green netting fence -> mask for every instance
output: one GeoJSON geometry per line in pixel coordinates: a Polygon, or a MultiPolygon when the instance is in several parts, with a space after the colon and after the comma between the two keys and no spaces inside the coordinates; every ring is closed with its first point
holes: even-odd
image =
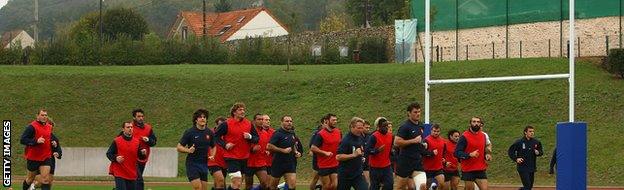
{"type": "MultiPolygon", "coordinates": [[[[524,23],[551,21],[567,20],[568,16],[568,0],[431,0],[431,6],[435,14],[432,15],[432,31],[438,31],[482,27],[524,23]]],[[[622,0],[575,0],[576,17],[577,19],[617,16],[621,16],[621,10],[622,0]]],[[[420,21],[424,21],[424,14],[425,0],[411,0],[412,17],[420,21]]],[[[419,30],[424,29],[424,22],[419,22],[418,25],[419,30]]]]}

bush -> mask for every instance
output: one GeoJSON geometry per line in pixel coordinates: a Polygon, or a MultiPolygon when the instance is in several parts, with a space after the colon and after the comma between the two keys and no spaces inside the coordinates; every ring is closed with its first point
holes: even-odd
{"type": "Polygon", "coordinates": [[[201,40],[187,41],[190,45],[187,58],[189,59],[187,63],[196,64],[224,64],[228,62],[228,52],[226,48],[221,44],[217,38],[207,38],[201,40]]]}
{"type": "MultiPolygon", "coordinates": [[[[78,48],[74,42],[64,37],[61,37],[54,41],[37,45],[33,54],[32,58],[33,64],[40,65],[78,65],[78,56],[77,50],[78,48]]],[[[93,48],[98,46],[94,46],[93,48]]]]}
{"type": "Polygon", "coordinates": [[[99,38],[93,35],[89,34],[78,35],[80,36],[73,40],[73,45],[70,46],[70,48],[76,48],[73,50],[75,57],[75,61],[76,61],[75,65],[99,65],[101,53],[99,50],[99,38]]]}
{"type": "Polygon", "coordinates": [[[326,42],[322,47],[321,55],[321,59],[320,63],[323,64],[336,64],[341,63],[341,59],[339,49],[337,46],[331,45],[327,45],[328,43],[326,42]]]}
{"type": "Polygon", "coordinates": [[[387,39],[379,37],[367,37],[362,40],[360,48],[360,62],[365,63],[387,63],[389,59],[387,53],[387,39]]]}
{"type": "Polygon", "coordinates": [[[150,33],[144,37],[144,39],[142,43],[142,50],[143,64],[166,64],[168,63],[164,61],[163,50],[163,43],[158,36],[154,33],[150,33]]]}
{"type": "Polygon", "coordinates": [[[14,46],[5,50],[3,47],[0,47],[0,65],[22,64],[23,60],[23,51],[20,46],[14,46]]]}
{"type": "Polygon", "coordinates": [[[288,52],[286,45],[282,45],[278,44],[271,39],[265,38],[247,38],[239,41],[236,49],[234,54],[236,59],[232,60],[233,63],[244,64],[285,64],[287,61],[288,52]]]}
{"type": "Polygon", "coordinates": [[[302,44],[296,45],[292,44],[290,48],[291,48],[291,52],[290,56],[291,64],[309,64],[314,63],[314,58],[312,55],[310,48],[311,46],[308,44],[302,44]]]}
{"type": "Polygon", "coordinates": [[[123,35],[118,37],[118,40],[106,43],[102,48],[102,63],[108,65],[131,65],[150,64],[145,62],[142,58],[141,45],[142,45],[141,41],[136,41],[132,40],[130,36],[123,35]]]}
{"type": "MultiPolygon", "coordinates": [[[[371,37],[360,39],[352,38],[349,42],[349,57],[340,57],[339,47],[327,41],[323,43],[321,56],[312,56],[311,43],[290,43],[274,38],[250,38],[237,41],[232,44],[224,45],[216,38],[197,39],[193,36],[186,40],[182,41],[175,39],[163,40],[153,33],[145,35],[143,39],[135,40],[131,35],[120,35],[116,38],[107,38],[101,46],[99,36],[85,32],[58,35],[57,40],[40,43],[31,53],[32,64],[65,65],[144,65],[167,64],[227,64],[231,63],[244,64],[286,64],[290,59],[290,64],[336,64],[353,63],[351,52],[359,47],[361,63],[382,63],[387,62],[388,58],[386,54],[386,40],[378,37],[371,37]],[[233,47],[231,52],[229,45],[233,47]]],[[[19,64],[22,60],[21,50],[1,50],[0,55],[0,64],[19,64]]]]}
{"type": "Polygon", "coordinates": [[[607,58],[606,62],[606,68],[612,73],[620,75],[620,77],[624,78],[624,49],[611,49],[607,58]]]}
{"type": "Polygon", "coordinates": [[[186,57],[188,54],[188,50],[187,46],[183,43],[179,41],[175,40],[167,40],[162,43],[162,61],[167,64],[181,64],[186,62],[186,57]]]}

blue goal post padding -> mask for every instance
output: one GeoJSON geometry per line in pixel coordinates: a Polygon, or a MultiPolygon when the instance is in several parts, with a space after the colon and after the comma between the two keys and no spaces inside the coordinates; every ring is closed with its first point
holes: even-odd
{"type": "Polygon", "coordinates": [[[427,136],[429,136],[431,132],[432,124],[424,124],[424,128],[422,138],[423,141],[427,136]]]}
{"type": "Polygon", "coordinates": [[[557,190],[585,190],[587,187],[587,123],[581,122],[566,122],[557,124],[557,137],[556,155],[557,161],[556,165],[557,173],[556,186],[557,190]]]}

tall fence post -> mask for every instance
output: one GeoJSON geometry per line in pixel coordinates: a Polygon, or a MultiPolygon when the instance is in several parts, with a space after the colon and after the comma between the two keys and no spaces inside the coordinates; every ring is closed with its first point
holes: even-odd
{"type": "Polygon", "coordinates": [[[440,48],[438,44],[436,47],[436,62],[439,62],[440,60],[440,48]]]}
{"type": "Polygon", "coordinates": [[[581,44],[580,37],[577,37],[577,57],[581,57],[581,44]]]}
{"type": "Polygon", "coordinates": [[[430,40],[431,47],[429,49],[430,53],[429,57],[430,55],[430,60],[433,61],[432,56],[433,58],[434,50],[433,52],[434,47],[433,44],[434,46],[433,41],[434,43],[433,38],[432,36],[430,40]]]}
{"type": "Polygon", "coordinates": [[[495,59],[495,44],[496,43],[492,42],[492,59],[495,59]]]}
{"type": "Polygon", "coordinates": [[[606,40],[605,39],[606,54],[608,57],[609,53],[609,37],[607,34],[605,38],[606,40]]]}
{"type": "Polygon", "coordinates": [[[459,59],[459,54],[458,56],[459,50],[459,36],[458,32],[459,24],[459,4],[459,0],[456,0],[455,2],[456,8],[456,20],[455,37],[455,61],[458,61],[459,59]]]}
{"type": "Polygon", "coordinates": [[[563,57],[563,30],[562,26],[563,20],[563,0],[560,0],[560,14],[559,27],[560,31],[559,36],[560,37],[559,44],[560,45],[559,48],[560,52],[559,57],[563,57]]]}
{"type": "Polygon", "coordinates": [[[548,42],[548,57],[551,58],[551,39],[549,39],[548,42]]]}
{"type": "Polygon", "coordinates": [[[444,47],[441,47],[440,60],[441,61],[443,61],[444,49],[444,47]]]}
{"type": "Polygon", "coordinates": [[[509,0],[506,0],[506,25],[505,29],[506,35],[505,39],[506,51],[506,58],[509,58],[509,0]]]}
{"type": "Polygon", "coordinates": [[[466,56],[466,60],[468,60],[468,45],[466,45],[466,52],[465,50],[466,56]]]}
{"type": "Polygon", "coordinates": [[[520,46],[519,53],[521,59],[522,57],[522,41],[520,41],[519,46],[520,46]]]}
{"type": "Polygon", "coordinates": [[[567,53],[566,54],[568,58],[570,58],[569,53],[570,46],[570,42],[568,39],[567,44],[566,48],[567,47],[566,51],[567,53]]]}

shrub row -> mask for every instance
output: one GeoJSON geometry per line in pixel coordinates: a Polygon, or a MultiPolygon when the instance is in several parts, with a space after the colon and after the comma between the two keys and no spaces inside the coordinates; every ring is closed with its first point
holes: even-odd
{"type": "Polygon", "coordinates": [[[217,39],[209,38],[205,39],[171,40],[163,40],[154,34],[148,34],[141,40],[134,40],[130,37],[121,35],[114,40],[104,40],[101,44],[98,36],[86,35],[79,35],[71,39],[66,37],[40,43],[33,49],[22,50],[18,48],[4,49],[0,50],[0,64],[22,64],[26,63],[38,65],[146,65],[169,64],[286,64],[290,61],[291,64],[332,64],[355,63],[352,49],[360,49],[359,63],[385,63],[389,61],[386,51],[386,39],[371,37],[350,40],[348,56],[340,56],[339,47],[330,45],[322,45],[322,54],[316,56],[312,54],[312,44],[289,45],[283,42],[278,42],[270,38],[251,38],[237,41],[230,45],[220,43],[217,39]]]}

